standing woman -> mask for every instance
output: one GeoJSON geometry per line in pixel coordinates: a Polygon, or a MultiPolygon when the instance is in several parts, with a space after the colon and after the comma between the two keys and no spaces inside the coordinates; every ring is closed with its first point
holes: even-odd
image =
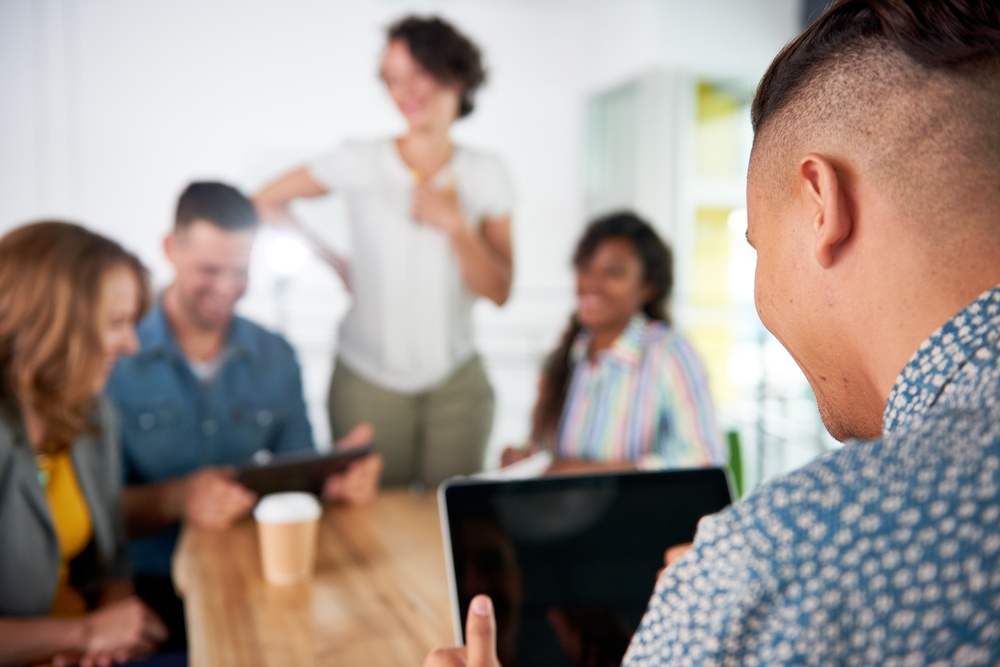
{"type": "Polygon", "coordinates": [[[380,75],[408,127],[403,137],[350,142],[265,186],[254,199],[264,221],[293,223],[287,208],[293,199],[339,192],[346,198],[355,254],[350,266],[311,235],[306,234],[319,255],[339,273],[354,294],[354,301],[340,328],[338,354],[329,393],[329,413],[334,437],[341,437],[356,422],[371,421],[385,462],[383,478],[387,484],[437,484],[448,477],[480,470],[493,419],[494,396],[473,341],[472,306],[478,296],[502,305],[509,296],[512,281],[511,188],[505,168],[494,155],[454,144],[449,133],[455,121],[472,113],[475,92],[486,79],[478,47],[440,18],[407,17],[390,26],[380,75]]]}
{"type": "Polygon", "coordinates": [[[112,241],[70,223],[44,222],[19,227],[0,239],[0,619],[0,666],[47,660],[107,664],[151,652],[167,633],[158,618],[133,595],[128,579],[120,502],[121,468],[116,417],[109,403],[99,396],[118,355],[136,352],[135,321],[148,303],[147,274],[136,258],[112,241]]]}

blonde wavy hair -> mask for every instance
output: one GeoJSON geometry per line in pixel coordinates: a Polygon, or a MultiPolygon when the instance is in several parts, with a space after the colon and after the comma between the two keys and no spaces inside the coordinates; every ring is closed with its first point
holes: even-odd
{"type": "Polygon", "coordinates": [[[97,317],[104,279],[110,270],[122,266],[132,269],[140,285],[139,314],[146,312],[150,299],[148,272],[138,259],[115,242],[75,224],[56,221],[43,221],[20,226],[0,238],[0,401],[8,411],[21,411],[29,404],[45,425],[45,441],[39,445],[41,452],[50,454],[65,451],[78,436],[93,429],[91,418],[95,405],[94,386],[103,371],[105,356],[97,317]]]}

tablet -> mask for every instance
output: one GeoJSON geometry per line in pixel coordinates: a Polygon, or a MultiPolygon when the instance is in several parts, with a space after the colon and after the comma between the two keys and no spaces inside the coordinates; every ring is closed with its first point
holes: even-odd
{"type": "Polygon", "coordinates": [[[618,665],[647,606],[666,547],[692,541],[699,518],[725,508],[731,501],[730,481],[724,468],[690,470],[569,475],[510,481],[455,479],[447,481],[439,488],[439,503],[456,641],[464,644],[464,621],[472,596],[483,592],[492,596],[496,613],[500,662],[506,667],[581,665],[579,655],[587,655],[587,664],[618,665]]]}
{"type": "Polygon", "coordinates": [[[321,453],[312,450],[305,450],[281,453],[259,452],[251,462],[240,467],[237,473],[237,481],[260,495],[290,491],[302,491],[320,495],[326,479],[331,475],[344,471],[351,462],[372,452],[374,447],[370,444],[361,447],[321,453]]]}

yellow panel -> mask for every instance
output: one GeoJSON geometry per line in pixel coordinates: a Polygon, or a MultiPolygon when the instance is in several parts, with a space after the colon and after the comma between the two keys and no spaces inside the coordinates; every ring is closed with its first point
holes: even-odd
{"type": "Polygon", "coordinates": [[[739,151],[741,125],[744,121],[745,109],[744,101],[730,93],[704,82],[700,82],[697,91],[696,142],[696,172],[699,177],[717,178],[727,178],[741,175],[744,166],[739,151]]]}
{"type": "MultiPolygon", "coordinates": [[[[696,212],[692,291],[692,305],[697,309],[706,308],[710,314],[726,310],[732,305],[729,289],[730,240],[728,228],[728,216],[732,210],[717,208],[700,208],[696,212]]],[[[728,358],[734,344],[733,324],[728,317],[717,320],[709,315],[697,318],[688,331],[693,344],[699,352],[706,364],[710,379],[713,395],[721,406],[734,397],[734,392],[728,377],[728,358]]]]}

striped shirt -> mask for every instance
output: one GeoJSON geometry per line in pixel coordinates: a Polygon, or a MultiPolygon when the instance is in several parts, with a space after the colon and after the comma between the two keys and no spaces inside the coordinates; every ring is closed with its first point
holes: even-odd
{"type": "Polygon", "coordinates": [[[577,336],[569,352],[573,371],[560,425],[556,453],[559,457],[605,462],[636,462],[643,469],[716,465],[724,462],[721,434],[717,424],[705,370],[697,354],[690,344],[668,324],[636,314],[610,348],[599,353],[593,364],[588,359],[590,338],[586,330],[577,336]]]}

